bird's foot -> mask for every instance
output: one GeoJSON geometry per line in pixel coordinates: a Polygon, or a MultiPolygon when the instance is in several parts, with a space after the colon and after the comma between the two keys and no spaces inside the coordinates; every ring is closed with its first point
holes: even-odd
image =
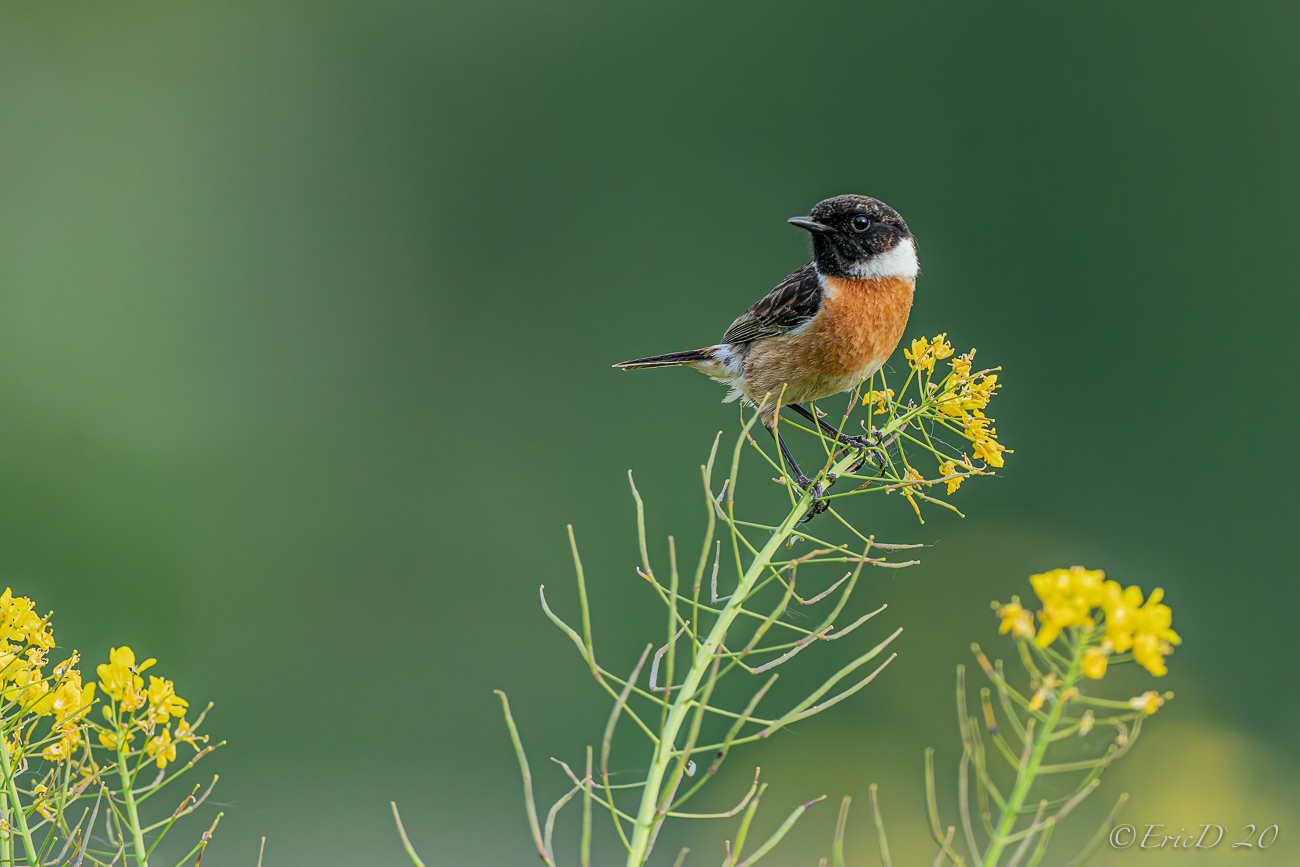
{"type": "Polygon", "coordinates": [[[877,469],[882,468],[887,461],[886,444],[880,443],[879,432],[874,429],[870,434],[843,437],[844,444],[856,449],[860,452],[861,460],[852,467],[850,471],[855,471],[861,468],[868,458],[877,469]]]}
{"type": "MultiPolygon", "coordinates": [[[[829,502],[822,496],[823,490],[821,483],[812,481],[801,475],[796,483],[806,492],[811,488],[812,500],[810,509],[797,523],[802,524],[811,521],[813,517],[825,511],[829,506],[829,502]]],[[[833,485],[834,477],[829,477],[827,481],[833,485]]]]}

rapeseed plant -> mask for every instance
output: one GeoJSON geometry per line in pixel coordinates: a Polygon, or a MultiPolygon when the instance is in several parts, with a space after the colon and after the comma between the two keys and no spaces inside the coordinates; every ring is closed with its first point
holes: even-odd
{"type": "MultiPolygon", "coordinates": [[[[181,803],[152,822],[143,821],[140,806],[193,767],[198,760],[223,744],[207,745],[208,736],[198,734],[206,709],[191,723],[186,720],[189,704],[176,694],[173,682],[151,675],[147,687],[141,674],[157,663],[153,658],[138,662],[130,647],[111,648],[108,662],[97,666],[98,681],[83,682],[76,651],[46,673],[49,653],[56,648],[51,615],[37,616],[32,601],[7,589],[0,596],[0,770],[4,775],[0,800],[0,865],[105,865],[117,863],[147,867],[150,853],[178,819],[194,811],[210,794],[217,777],[200,796],[198,785],[181,803]],[[183,766],[167,774],[182,744],[194,752],[183,766]],[[140,773],[151,763],[157,770],[157,777],[141,779],[140,773]],[[82,810],[74,823],[68,820],[79,805],[82,810]],[[102,721],[90,713],[99,703],[102,721]],[[103,836],[95,836],[103,812],[103,836]]],[[[197,866],[221,813],[177,867],[195,856],[197,866]]]]}
{"type": "MultiPolygon", "coordinates": [[[[595,682],[613,701],[599,746],[589,745],[581,761],[553,760],[572,786],[541,818],[533,795],[532,771],[506,695],[497,690],[523,779],[525,810],[536,851],[545,865],[559,865],[553,834],[560,811],[575,798],[583,805],[577,864],[590,867],[594,811],[606,812],[631,867],[645,865],[667,820],[741,820],[723,844],[723,867],[748,867],[768,855],[820,796],[797,807],[768,839],[754,846],[748,834],[767,785],[756,768],[750,785],[730,810],[703,814],[683,809],[734,752],[849,699],[873,680],[897,655],[876,662],[902,631],[895,629],[830,676],[802,700],[782,710],[760,712],[760,704],[781,673],[772,671],[818,642],[843,639],[883,611],[883,605],[837,628],[864,567],[902,569],[918,561],[896,559],[896,552],[921,545],[884,543],[859,531],[838,509],[844,499],[870,493],[899,494],[922,521],[922,505],[934,504],[961,514],[949,500],[969,478],[994,474],[1009,453],[985,411],[1001,385],[996,369],[974,370],[975,349],[958,356],[944,334],[915,340],[904,350],[909,372],[897,392],[880,371],[853,396],[837,430],[842,434],[856,406],[869,407],[857,448],[846,448],[817,429],[784,422],[820,439],[827,458],[813,481],[850,489],[824,495],[830,520],[810,531],[814,494],[791,484],[783,459],[749,435],[758,413],[743,424],[721,485],[715,477],[719,438],[700,470],[706,524],[703,544],[692,572],[680,573],[675,540],[669,536],[667,568],[652,565],[646,533],[644,502],[628,474],[636,507],[640,564],[635,571],[665,611],[664,638],[647,643],[626,676],[598,657],[583,567],[572,526],[569,530],[581,622],[573,627],[551,609],[543,587],[538,590],[542,611],[570,640],[595,682]],[[773,469],[790,502],[786,516],[774,525],[737,516],[741,456],[747,446],[773,469]],[[612,782],[610,764],[622,721],[628,720],[652,749],[649,764],[636,782],[612,782]],[[717,683],[738,669],[752,675],[769,674],[746,702],[728,706],[715,699],[717,683]],[[788,617],[795,607],[822,604],[829,610],[809,623],[788,617]],[[836,581],[815,571],[824,564],[851,564],[836,581]]],[[[958,666],[957,703],[963,754],[957,771],[964,856],[953,846],[957,826],[941,827],[935,794],[933,749],[925,753],[928,820],[938,851],[934,867],[996,867],[1012,845],[1007,867],[1038,867],[1056,825],[1097,788],[1103,770],[1134,746],[1143,724],[1173,694],[1150,691],[1126,700],[1092,694],[1111,666],[1133,660],[1157,677],[1166,674],[1165,658],[1180,641],[1159,588],[1148,596],[1076,565],[1030,578],[1039,606],[1035,612],[1014,595],[1008,604],[994,603],[1001,634],[1011,636],[1029,679],[1027,689],[1017,689],[975,644],[975,657],[994,687],[980,690],[984,735],[975,716],[968,716],[964,666],[958,666]],[[1067,738],[1100,738],[1104,730],[1112,739],[1101,758],[1047,763],[1047,754],[1067,738]],[[1071,793],[1031,803],[1030,795],[1041,776],[1081,772],[1071,793]],[[985,736],[1015,774],[1009,784],[987,764],[985,736]],[[983,841],[978,838],[969,797],[972,768],[983,841]],[[999,722],[991,698],[995,690],[1005,725],[999,722]]],[[[829,863],[845,867],[844,840],[850,800],[842,801],[829,863]]],[[[892,867],[875,785],[871,785],[871,804],[883,867],[892,867]]],[[[1069,864],[1076,867],[1099,845],[1128,795],[1123,795],[1090,845],[1069,864]]],[[[424,867],[403,830],[395,803],[392,809],[405,849],[417,867],[424,867]]],[[[690,850],[682,849],[671,863],[683,867],[690,850]]]]}
{"type": "Polygon", "coordinates": [[[791,484],[783,460],[749,436],[757,415],[746,421],[731,453],[730,470],[720,486],[715,478],[719,439],[701,469],[701,502],[706,514],[705,538],[692,574],[683,581],[671,536],[667,568],[653,566],[646,538],[644,504],[633,482],[641,565],[636,571],[666,611],[665,640],[647,644],[629,674],[617,673],[597,658],[582,562],[570,527],[581,615],[580,627],[572,627],[552,611],[541,589],[542,610],[569,638],[598,686],[614,703],[598,750],[589,746],[584,761],[556,763],[573,786],[541,820],[532,796],[532,772],[505,695],[499,694],[524,780],[526,814],[539,857],[554,867],[553,831],[560,809],[580,795],[583,807],[579,864],[589,865],[593,809],[605,810],[632,867],[646,862],[665,822],[671,819],[723,819],[740,816],[740,826],[725,844],[727,867],[748,867],[769,853],[817,798],[798,807],[769,839],[754,847],[747,835],[765,788],[756,769],[752,783],[734,808],[720,813],[690,813],[684,806],[711,780],[734,749],[762,741],[791,724],[832,708],[867,686],[896,655],[877,661],[902,630],[892,631],[790,708],[760,714],[760,703],[779,675],[774,670],[816,643],[844,639],[885,609],[882,605],[837,628],[864,567],[898,569],[918,561],[893,559],[893,553],[920,545],[886,544],[858,531],[838,509],[845,498],[899,492],[920,519],[923,503],[957,509],[929,491],[942,483],[950,496],[970,477],[990,474],[1003,464],[1005,451],[983,411],[999,386],[993,371],[972,372],[973,351],[952,360],[943,380],[935,380],[935,364],[955,354],[943,334],[932,340],[915,341],[906,353],[911,372],[896,393],[879,373],[853,396],[837,430],[843,432],[857,403],[873,407],[862,427],[864,448],[847,450],[817,430],[786,422],[819,438],[827,457],[816,477],[825,490],[837,484],[851,489],[825,495],[832,524],[815,533],[805,524],[814,495],[791,484]],[[749,446],[775,471],[790,500],[786,517],[773,525],[737,516],[741,455],[749,446]],[[608,773],[619,723],[626,718],[651,745],[652,757],[640,781],[615,785],[608,773]],[[717,683],[738,670],[754,675],[771,673],[743,706],[724,707],[714,699],[717,683]],[[786,617],[792,607],[821,604],[830,609],[808,628],[786,617]],[[849,564],[851,569],[836,580],[818,577],[823,564],[849,564]],[[733,575],[723,596],[718,589],[724,561],[733,575]],[[935,463],[930,470],[916,458],[929,454],[935,463]],[[964,449],[949,444],[948,439],[969,443],[964,449]],[[814,592],[796,592],[811,582],[814,592]]]}
{"type": "MultiPolygon", "coordinates": [[[[1074,566],[1031,576],[1030,583],[1041,607],[1034,614],[1015,595],[1008,604],[993,603],[1001,634],[1011,636],[1028,679],[1028,690],[1018,690],[1006,677],[1001,659],[991,662],[976,643],[971,646],[978,664],[993,685],[980,690],[982,720],[968,714],[964,665],[957,668],[957,709],[963,750],[958,769],[959,810],[965,857],[954,848],[955,825],[943,831],[937,807],[932,749],[926,751],[926,791],[931,833],[940,850],[935,865],[995,867],[1014,843],[1007,865],[1037,866],[1045,855],[1055,827],[1099,787],[1102,773],[1135,745],[1145,719],[1156,712],[1174,694],[1149,691],[1125,701],[1096,694],[1090,682],[1102,681],[1111,665],[1135,661],[1157,678],[1168,673],[1164,659],[1182,639],[1171,629],[1172,610],[1161,602],[1164,592],[1157,587],[1144,602],[1140,588],[1106,580],[1103,571],[1074,566]],[[1047,762],[1049,750],[1078,752],[1064,741],[1071,738],[1110,738],[1103,755],[1091,759],[1047,762]],[[1032,802],[1031,792],[1042,777],[1071,773],[1082,775],[1068,793],[1032,802]],[[1005,793],[995,778],[1005,776],[989,765],[984,740],[986,736],[1014,774],[1005,793]],[[970,777],[974,778],[979,826],[971,814],[970,777]],[[991,697],[995,690],[1001,714],[999,719],[991,697]],[[1099,725],[1110,734],[1093,733],[1099,725]]],[[[1128,796],[1125,792],[1082,852],[1068,863],[1073,867],[1083,863],[1102,843],[1128,796]]],[[[887,867],[890,863],[877,807],[882,858],[887,867]]]]}

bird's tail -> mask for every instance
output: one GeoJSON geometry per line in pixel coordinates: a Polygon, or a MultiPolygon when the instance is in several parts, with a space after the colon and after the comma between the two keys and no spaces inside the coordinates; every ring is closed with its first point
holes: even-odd
{"type": "Polygon", "coordinates": [[[693,350],[676,352],[662,355],[648,357],[617,363],[613,367],[626,370],[706,363],[714,360],[713,352],[714,346],[693,350]]]}

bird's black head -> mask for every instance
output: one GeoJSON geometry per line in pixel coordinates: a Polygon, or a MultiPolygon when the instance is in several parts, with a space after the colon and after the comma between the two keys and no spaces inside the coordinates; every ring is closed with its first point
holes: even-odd
{"type": "Polygon", "coordinates": [[[815,261],[820,272],[829,276],[880,278],[894,276],[914,278],[918,270],[913,238],[903,218],[893,209],[876,199],[858,195],[842,195],[819,202],[809,216],[791,218],[789,222],[808,230],[812,237],[815,261]]]}

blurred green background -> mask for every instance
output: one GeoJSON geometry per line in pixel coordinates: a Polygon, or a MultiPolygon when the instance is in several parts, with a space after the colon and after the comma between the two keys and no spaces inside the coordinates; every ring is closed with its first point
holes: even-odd
{"type": "MultiPolygon", "coordinates": [[[[699,545],[698,468],[716,431],[737,426],[720,388],[694,373],[611,371],[614,360],[712,343],[734,316],[807,258],[806,237],[783,220],[838,192],[870,193],[899,209],[917,235],[924,269],[908,335],[943,332],[1005,370],[994,414],[1013,455],[1000,479],[969,484],[954,498],[967,520],[932,511],[921,527],[898,500],[855,500],[849,514],[882,539],[931,543],[919,568],[870,574],[857,604],[890,603],[873,636],[902,624],[901,657],[867,691],[785,737],[732,758],[714,796],[728,802],[757,762],[773,785],[762,812],[772,824],[795,803],[829,793],[771,862],[809,865],[827,853],[837,797],[855,794],[849,857],[874,866],[865,787],[879,781],[898,864],[932,859],[922,828],[921,749],[934,744],[950,781],[958,750],[950,678],[972,639],[999,650],[987,602],[1029,592],[1029,573],[1078,562],[1144,588],[1163,586],[1184,640],[1161,687],[1178,692],[1054,852],[1063,863],[1120,791],[1132,790],[1131,823],[1282,825],[1270,852],[1101,852],[1095,863],[1297,863],[1296,628],[1294,397],[1286,384],[1295,354],[1300,9],[1293,4],[1043,4],[187,2],[5,4],[0,10],[0,580],[55,611],[60,639],[95,660],[128,642],[195,704],[217,702],[207,728],[231,743],[209,762],[225,817],[204,865],[252,865],[264,834],[269,865],[404,864],[387,808],[396,798],[427,864],[533,864],[514,761],[491,688],[509,691],[547,803],[563,788],[546,757],[577,759],[602,729],[608,704],[535,601],[544,582],[562,613],[575,610],[564,523],[573,522],[583,549],[606,663],[624,669],[663,625],[640,578],[625,470],[637,472],[660,559],[668,532],[689,552],[699,545]]],[[[659,860],[684,841],[718,861],[732,824],[664,835],[659,860]]],[[[212,813],[177,832],[195,838],[212,813]]]]}

